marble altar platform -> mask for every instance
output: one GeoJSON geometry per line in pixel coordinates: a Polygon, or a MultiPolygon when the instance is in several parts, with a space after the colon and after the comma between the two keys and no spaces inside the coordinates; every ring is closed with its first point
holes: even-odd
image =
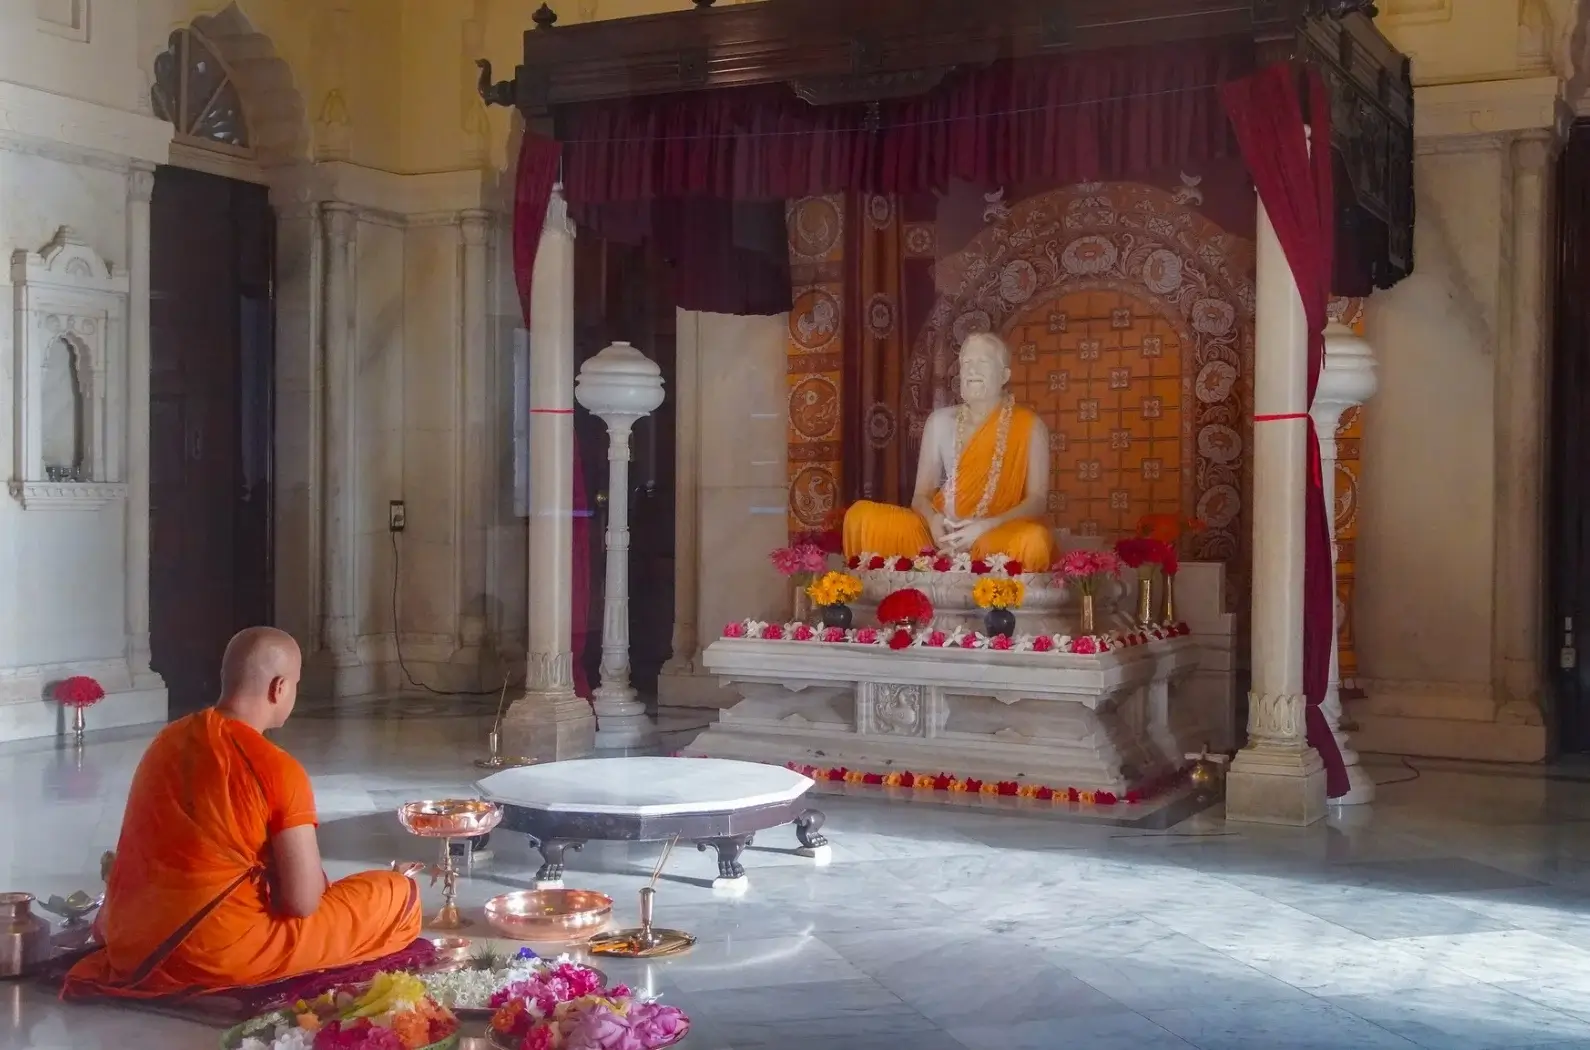
{"type": "Polygon", "coordinates": [[[1223,712],[1183,688],[1202,660],[1199,643],[1188,637],[1174,637],[1092,655],[937,648],[892,649],[875,645],[724,638],[707,647],[703,658],[708,669],[742,697],[686,749],[685,754],[779,763],[792,762],[878,773],[901,770],[1124,794],[1141,789],[1182,766],[1185,755],[1208,740],[1223,712]]]}

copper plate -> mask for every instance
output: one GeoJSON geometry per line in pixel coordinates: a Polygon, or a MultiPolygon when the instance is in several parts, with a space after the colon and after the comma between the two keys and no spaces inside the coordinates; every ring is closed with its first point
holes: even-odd
{"type": "Polygon", "coordinates": [[[582,941],[606,926],[611,916],[613,901],[609,896],[594,891],[575,889],[546,889],[513,892],[492,898],[485,905],[486,920],[493,929],[506,938],[523,941],[563,942],[582,941]]]}
{"type": "Polygon", "coordinates": [[[398,818],[406,830],[419,837],[452,838],[474,837],[488,833],[497,827],[502,818],[501,808],[494,803],[478,799],[447,799],[417,801],[404,804],[397,811],[398,818]]]}

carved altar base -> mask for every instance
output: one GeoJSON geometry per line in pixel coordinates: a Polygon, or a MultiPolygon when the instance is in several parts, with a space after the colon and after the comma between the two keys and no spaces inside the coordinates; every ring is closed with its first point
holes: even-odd
{"type": "Polygon", "coordinates": [[[898,651],[856,644],[720,639],[704,650],[705,666],[742,699],[686,749],[685,754],[776,763],[795,762],[881,773],[897,770],[951,774],[983,780],[1125,793],[1145,786],[1183,765],[1183,755],[1199,749],[1225,718],[1217,702],[1197,701],[1198,691],[1184,688],[1201,662],[1201,648],[1194,638],[1178,637],[1095,655],[915,648],[898,651]]]}

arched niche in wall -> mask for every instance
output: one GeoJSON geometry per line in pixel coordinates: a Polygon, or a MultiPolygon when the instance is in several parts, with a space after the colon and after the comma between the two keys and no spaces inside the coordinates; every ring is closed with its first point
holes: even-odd
{"type": "Polygon", "coordinates": [[[16,438],[9,492],[28,510],[95,510],[125,498],[121,441],[126,359],[126,309],[130,283],[68,227],[62,227],[52,241],[38,252],[19,251],[13,254],[11,273],[14,294],[15,402],[16,438]]]}

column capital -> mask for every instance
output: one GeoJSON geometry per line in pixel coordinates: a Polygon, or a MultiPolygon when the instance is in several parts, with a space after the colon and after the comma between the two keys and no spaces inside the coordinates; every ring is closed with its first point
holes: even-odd
{"type": "Polygon", "coordinates": [[[128,196],[131,201],[145,203],[151,202],[154,183],[154,165],[141,161],[133,161],[128,173],[128,196]]]}
{"type": "Polygon", "coordinates": [[[338,246],[344,246],[352,242],[356,233],[357,217],[357,209],[352,205],[345,202],[327,201],[322,203],[322,208],[325,214],[329,234],[333,243],[338,246]]]}
{"type": "Polygon", "coordinates": [[[459,212],[459,221],[464,244],[468,246],[481,246],[487,243],[493,215],[490,211],[479,209],[467,209],[459,212]]]}
{"type": "Polygon", "coordinates": [[[1514,134],[1510,144],[1511,161],[1516,172],[1540,173],[1553,163],[1564,142],[1563,136],[1555,129],[1532,129],[1514,134]]]}

